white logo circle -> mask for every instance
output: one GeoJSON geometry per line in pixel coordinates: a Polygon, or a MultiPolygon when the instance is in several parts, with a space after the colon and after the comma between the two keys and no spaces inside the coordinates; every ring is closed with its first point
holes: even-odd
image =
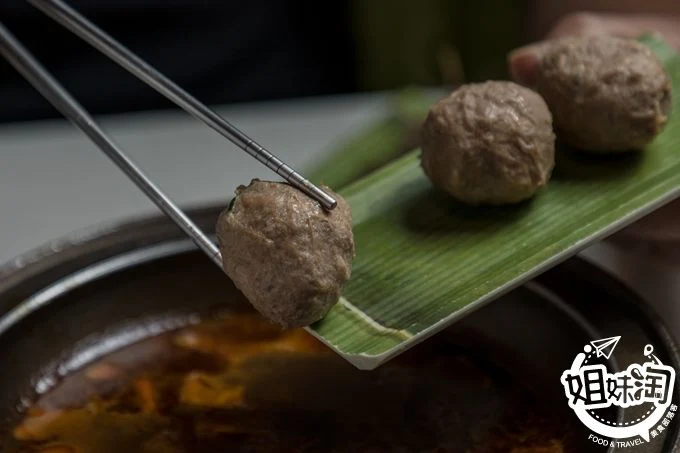
{"type": "MultiPolygon", "coordinates": [[[[679,409],[672,401],[673,390],[675,383],[675,370],[665,364],[656,356],[652,345],[646,345],[642,353],[645,359],[642,363],[632,363],[627,369],[610,374],[602,359],[609,359],[622,337],[618,336],[595,340],[584,346],[583,352],[576,355],[570,368],[562,374],[561,381],[569,405],[583,424],[595,433],[607,438],[619,440],[641,437],[646,442],[662,433],[670,424],[679,409]],[[604,415],[602,410],[613,407],[627,408],[639,405],[643,410],[630,420],[611,420],[604,415]]],[[[640,441],[617,442],[618,446],[638,445],[640,441]]],[[[608,444],[605,439],[592,439],[601,444],[608,444]]]]}

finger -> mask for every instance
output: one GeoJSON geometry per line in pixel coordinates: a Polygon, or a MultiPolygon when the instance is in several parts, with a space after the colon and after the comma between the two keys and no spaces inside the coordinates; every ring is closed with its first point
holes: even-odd
{"type": "Polygon", "coordinates": [[[511,78],[518,83],[527,86],[533,86],[535,81],[535,76],[543,46],[545,45],[544,41],[519,48],[511,52],[508,56],[508,65],[511,78]]]}
{"type": "Polygon", "coordinates": [[[657,34],[670,44],[680,50],[680,16],[670,16],[615,14],[574,13],[566,16],[558,22],[548,34],[547,39],[557,38],[567,36],[580,36],[598,34],[606,34],[629,38],[637,38],[646,34],[657,34]]]}
{"type": "MultiPolygon", "coordinates": [[[[617,14],[574,13],[566,16],[556,24],[546,38],[549,40],[567,36],[583,36],[601,34],[606,34],[630,38],[635,38],[648,33],[653,33],[658,35],[670,45],[680,50],[680,17],[636,16],[617,14]]],[[[508,67],[511,78],[518,83],[529,86],[533,85],[541,50],[546,42],[539,42],[512,51],[508,57],[508,67]]]]}
{"type": "MultiPolygon", "coordinates": [[[[535,80],[535,76],[542,48],[546,45],[545,41],[528,45],[512,51],[508,56],[508,67],[511,78],[518,83],[529,86],[533,85],[535,80]]],[[[576,36],[603,33],[607,33],[598,15],[587,13],[575,13],[566,16],[556,24],[546,38],[548,40],[566,36],[576,36]]]]}

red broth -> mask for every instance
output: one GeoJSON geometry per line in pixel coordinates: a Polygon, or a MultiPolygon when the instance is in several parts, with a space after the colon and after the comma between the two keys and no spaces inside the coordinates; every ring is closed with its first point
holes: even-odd
{"type": "Polygon", "coordinates": [[[282,332],[253,314],[237,314],[226,318],[180,329],[124,348],[71,375],[37,401],[14,430],[15,451],[48,453],[221,452],[322,452],[377,453],[381,452],[550,453],[574,452],[569,434],[554,412],[503,368],[482,362],[457,349],[441,334],[374,371],[358,371],[302,330],[282,332]]]}

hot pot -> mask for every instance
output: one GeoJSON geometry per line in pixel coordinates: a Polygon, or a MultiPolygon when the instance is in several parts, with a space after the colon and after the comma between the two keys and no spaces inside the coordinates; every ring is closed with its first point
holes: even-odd
{"type": "MultiPolygon", "coordinates": [[[[262,364],[259,384],[247,390],[259,413],[247,415],[260,429],[249,438],[223,431],[207,440],[193,433],[186,451],[502,451],[508,446],[486,442],[487,438],[515,429],[520,436],[545,429],[568,439],[570,452],[617,451],[592,442],[591,434],[568,408],[559,377],[590,340],[622,335],[616,354],[619,361],[635,356],[647,344],[653,344],[660,360],[680,370],[680,351],[661,320],[635,293],[596,266],[575,257],[463,319],[455,325],[375,371],[358,371],[337,356],[327,354],[297,362],[295,350],[285,358],[262,364]],[[515,426],[531,410],[537,417],[525,419],[536,428],[515,426]]],[[[223,273],[195,249],[176,226],[161,216],[75,233],[25,255],[0,269],[0,451],[27,451],[15,439],[15,427],[36,400],[53,407],[74,405],[93,389],[86,384],[81,370],[112,354],[145,355],[149,364],[165,356],[161,339],[181,328],[249,312],[248,304],[223,273]],[[146,343],[146,349],[127,346],[146,343]]],[[[680,446],[678,424],[674,422],[662,436],[634,450],[647,453],[676,451],[680,446]]],[[[211,232],[221,207],[211,206],[188,211],[199,226],[211,232]]],[[[202,417],[226,417],[213,408],[200,413],[202,417]]],[[[511,450],[517,452],[552,451],[548,440],[544,450],[511,450]]],[[[673,399],[680,400],[680,386],[675,387],[673,399]]],[[[612,358],[612,367],[626,366],[612,358]]],[[[141,358],[135,366],[145,367],[141,358]]]]}

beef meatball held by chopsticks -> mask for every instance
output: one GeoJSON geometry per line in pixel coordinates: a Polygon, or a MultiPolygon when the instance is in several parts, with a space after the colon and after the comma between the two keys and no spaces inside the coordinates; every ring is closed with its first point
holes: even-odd
{"type": "Polygon", "coordinates": [[[343,198],[326,187],[321,187],[337,199],[337,207],[331,211],[324,210],[317,202],[287,183],[262,181],[255,179],[247,186],[238,186],[232,205],[219,216],[217,231],[225,272],[250,302],[264,317],[286,329],[307,326],[321,319],[338,300],[343,286],[350,279],[352,262],[355,255],[350,206],[343,198]]]}

